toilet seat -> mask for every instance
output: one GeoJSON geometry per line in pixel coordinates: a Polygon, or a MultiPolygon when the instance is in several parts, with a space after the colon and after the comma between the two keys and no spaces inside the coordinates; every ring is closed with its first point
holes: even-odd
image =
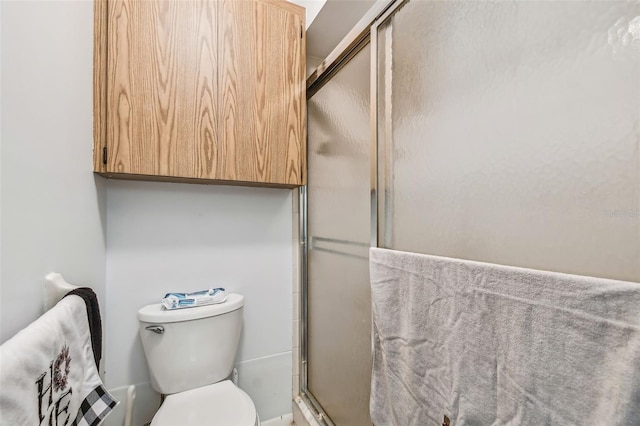
{"type": "Polygon", "coordinates": [[[255,407],[250,397],[230,381],[224,381],[174,394],[168,395],[152,420],[151,426],[254,426],[258,424],[255,407]]]}

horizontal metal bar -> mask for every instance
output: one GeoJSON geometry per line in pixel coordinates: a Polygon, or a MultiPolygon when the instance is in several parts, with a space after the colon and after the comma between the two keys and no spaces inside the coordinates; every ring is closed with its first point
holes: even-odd
{"type": "Polygon", "coordinates": [[[331,238],[320,237],[314,236],[310,236],[309,238],[312,247],[314,241],[332,243],[348,245],[362,247],[370,247],[370,245],[366,243],[357,242],[346,240],[331,238]]]}
{"type": "Polygon", "coordinates": [[[337,250],[324,248],[320,247],[314,247],[313,246],[312,251],[318,251],[348,257],[360,259],[368,261],[369,260],[368,256],[366,256],[350,253],[337,250]]]}
{"type": "Polygon", "coordinates": [[[340,239],[309,236],[309,250],[314,251],[320,251],[333,254],[341,255],[349,257],[368,260],[368,251],[370,244],[340,239]],[[335,247],[335,245],[351,248],[351,251],[343,250],[335,247]],[[334,248],[330,246],[334,244],[334,248]],[[331,247],[326,247],[327,244],[331,247]]]}

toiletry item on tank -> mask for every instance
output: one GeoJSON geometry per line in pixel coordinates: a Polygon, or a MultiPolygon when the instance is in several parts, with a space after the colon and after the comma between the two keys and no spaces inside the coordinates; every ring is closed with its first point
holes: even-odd
{"type": "Polygon", "coordinates": [[[166,309],[170,310],[186,308],[215,304],[224,302],[226,299],[226,293],[224,288],[217,288],[213,289],[205,290],[189,293],[167,293],[162,300],[162,304],[166,309]]]}

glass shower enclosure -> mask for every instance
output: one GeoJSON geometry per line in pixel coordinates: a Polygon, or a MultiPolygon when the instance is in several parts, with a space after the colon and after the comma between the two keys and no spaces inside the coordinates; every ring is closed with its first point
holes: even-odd
{"type": "Polygon", "coordinates": [[[640,282],[640,3],[623,1],[475,1],[381,0],[309,79],[308,102],[308,187],[302,190],[304,228],[302,393],[324,424],[371,425],[368,407],[371,361],[371,332],[368,257],[369,246],[559,272],[640,282]]]}
{"type": "Polygon", "coordinates": [[[335,423],[349,425],[369,424],[368,407],[371,366],[370,319],[371,315],[368,264],[368,250],[370,246],[370,162],[369,80],[370,58],[369,50],[363,49],[308,101],[308,154],[307,235],[308,253],[306,374],[308,390],[335,423]]]}

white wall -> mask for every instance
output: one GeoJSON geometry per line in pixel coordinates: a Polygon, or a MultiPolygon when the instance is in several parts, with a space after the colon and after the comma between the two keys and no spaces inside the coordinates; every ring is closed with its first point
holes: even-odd
{"type": "Polygon", "coordinates": [[[1,10],[2,116],[1,139],[1,168],[0,343],[4,341],[38,317],[43,311],[43,287],[45,275],[52,271],[61,272],[69,282],[93,287],[101,301],[105,301],[105,197],[104,182],[92,175],[92,82],[93,2],[37,2],[1,1],[1,10]]]}
{"type": "Polygon", "coordinates": [[[293,3],[297,4],[305,8],[306,15],[305,18],[306,28],[308,29],[325,4],[327,0],[287,0],[293,3]]]}
{"type": "MultiPolygon", "coordinates": [[[[158,302],[168,291],[191,291],[220,286],[245,296],[244,325],[238,357],[241,385],[253,398],[262,419],[268,419],[291,411],[292,226],[292,194],[290,190],[120,181],[109,181],[107,193],[107,311],[118,318],[110,322],[106,332],[106,378],[108,387],[115,388],[149,382],[148,372],[138,333],[137,310],[144,305],[158,302]]],[[[138,418],[145,418],[145,413],[139,413],[138,418]]]]}
{"type": "MultiPolygon", "coordinates": [[[[92,107],[93,1],[1,1],[1,11],[2,113],[0,169],[1,186],[0,319],[0,342],[4,341],[42,314],[44,276],[53,270],[62,273],[69,282],[94,287],[101,302],[105,335],[105,382],[122,398],[125,385],[138,384],[137,415],[138,420],[156,408],[148,383],[148,375],[137,334],[136,310],[145,304],[155,302],[169,290],[191,290],[220,285],[246,296],[245,323],[238,360],[241,386],[251,395],[263,420],[291,411],[292,220],[291,191],[287,190],[137,182],[108,182],[92,174],[92,107]]],[[[115,414],[109,424],[121,424],[122,417],[115,414]]]]}

